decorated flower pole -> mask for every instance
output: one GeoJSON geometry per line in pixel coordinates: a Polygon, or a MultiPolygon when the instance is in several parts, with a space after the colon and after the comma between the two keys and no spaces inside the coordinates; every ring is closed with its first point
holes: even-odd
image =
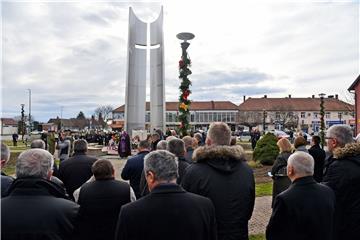
{"type": "Polygon", "coordinates": [[[190,44],[188,41],[194,38],[194,34],[186,32],[181,33],[177,34],[177,38],[184,41],[181,43],[182,53],[181,59],[179,62],[179,78],[181,79],[181,83],[179,89],[180,89],[179,104],[179,114],[178,119],[180,123],[179,129],[181,134],[179,135],[184,136],[188,135],[188,129],[190,128],[189,119],[189,113],[191,101],[188,98],[191,93],[190,88],[191,82],[187,77],[192,73],[188,66],[191,66],[191,61],[188,56],[186,51],[190,44]]]}

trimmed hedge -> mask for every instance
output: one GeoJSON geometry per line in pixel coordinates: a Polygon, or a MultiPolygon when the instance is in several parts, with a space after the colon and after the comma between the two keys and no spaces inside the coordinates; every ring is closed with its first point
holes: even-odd
{"type": "Polygon", "coordinates": [[[277,141],[278,141],[277,137],[273,134],[269,132],[268,132],[260,139],[259,139],[257,143],[253,154],[253,158],[255,161],[259,161],[261,164],[266,165],[272,165],[274,162],[276,158],[279,153],[279,149],[277,145],[277,141]]]}

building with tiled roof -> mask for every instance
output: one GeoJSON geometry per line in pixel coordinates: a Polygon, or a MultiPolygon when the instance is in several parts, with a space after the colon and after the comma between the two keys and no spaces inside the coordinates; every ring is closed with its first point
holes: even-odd
{"type": "MultiPolygon", "coordinates": [[[[314,96],[307,98],[292,98],[290,94],[287,98],[268,98],[266,95],[261,98],[247,98],[243,103],[238,106],[230,101],[193,101],[190,107],[190,123],[194,129],[202,128],[206,130],[211,122],[220,121],[228,123],[234,131],[245,126],[250,127],[256,127],[261,131],[265,128],[266,130],[279,129],[293,129],[302,130],[309,133],[319,131],[320,125],[320,99],[314,96]]],[[[325,115],[325,121],[326,127],[336,124],[342,123],[354,126],[354,106],[338,99],[338,95],[324,97],[325,115]]],[[[178,112],[178,102],[166,102],[166,127],[175,127],[180,124],[177,120],[178,112]]],[[[113,120],[123,124],[125,112],[125,104],[113,110],[113,120]]],[[[148,101],[146,104],[146,119],[147,127],[149,127],[150,117],[150,105],[148,101]]]]}
{"type": "MultiPolygon", "coordinates": [[[[248,122],[252,123],[251,127],[258,126],[261,130],[266,129],[279,129],[288,128],[301,129],[307,132],[315,132],[319,131],[320,125],[320,98],[316,98],[314,95],[308,98],[292,98],[290,94],[288,98],[268,98],[266,95],[262,98],[247,98],[239,107],[239,124],[248,122]]],[[[345,124],[354,125],[354,106],[338,99],[338,95],[325,97],[324,99],[325,117],[325,125],[328,127],[334,124],[345,124]]]]}
{"type": "Polygon", "coordinates": [[[355,102],[355,119],[356,125],[355,123],[356,129],[356,134],[359,134],[360,132],[360,74],[356,79],[351,85],[348,89],[348,91],[353,93],[356,95],[354,96],[355,102]]]}
{"type": "Polygon", "coordinates": [[[14,133],[18,133],[18,122],[11,118],[0,118],[0,134],[3,135],[12,135],[14,133]]]}
{"type": "MultiPolygon", "coordinates": [[[[228,123],[230,127],[234,130],[236,125],[237,120],[238,106],[230,101],[192,101],[190,108],[190,124],[196,129],[207,128],[211,122],[218,121],[222,121],[228,123]]],[[[179,125],[179,122],[177,121],[178,111],[178,102],[166,102],[166,127],[175,127],[179,125]]],[[[113,110],[113,119],[117,121],[124,121],[125,104],[113,110]]],[[[150,121],[150,104],[148,101],[146,104],[146,116],[145,116],[147,127],[150,121]]]]}
{"type": "Polygon", "coordinates": [[[57,130],[61,129],[64,130],[78,131],[88,129],[102,129],[103,125],[100,121],[93,118],[89,119],[80,119],[74,118],[66,119],[54,118],[50,118],[47,124],[52,124],[57,126],[57,130]]]}

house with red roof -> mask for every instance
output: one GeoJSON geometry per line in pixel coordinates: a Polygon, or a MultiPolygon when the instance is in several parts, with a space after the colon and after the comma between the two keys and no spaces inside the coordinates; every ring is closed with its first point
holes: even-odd
{"type": "MultiPolygon", "coordinates": [[[[286,129],[284,128],[300,130],[310,133],[319,131],[320,127],[320,107],[321,99],[312,94],[312,97],[306,98],[294,98],[290,95],[285,98],[268,98],[266,94],[261,98],[247,98],[239,107],[239,122],[249,122],[249,120],[253,119],[254,125],[261,130],[286,129]]],[[[354,126],[354,106],[339,99],[337,95],[329,95],[323,99],[324,103],[325,115],[324,117],[326,129],[327,128],[335,124],[346,124],[354,126]]]]}
{"type": "Polygon", "coordinates": [[[11,118],[0,118],[0,133],[2,136],[7,135],[12,135],[14,133],[18,133],[18,125],[17,121],[11,118]]]}

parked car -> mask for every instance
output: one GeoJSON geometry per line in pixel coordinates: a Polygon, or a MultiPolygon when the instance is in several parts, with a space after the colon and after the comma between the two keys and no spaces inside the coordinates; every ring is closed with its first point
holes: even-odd
{"type": "Polygon", "coordinates": [[[246,131],[243,131],[238,138],[240,141],[246,142],[250,142],[251,140],[250,132],[246,131]]]}
{"type": "Polygon", "coordinates": [[[270,130],[269,132],[273,133],[278,139],[284,138],[288,138],[288,140],[290,136],[286,133],[284,131],[278,130],[274,129],[276,130],[270,130]]]}

